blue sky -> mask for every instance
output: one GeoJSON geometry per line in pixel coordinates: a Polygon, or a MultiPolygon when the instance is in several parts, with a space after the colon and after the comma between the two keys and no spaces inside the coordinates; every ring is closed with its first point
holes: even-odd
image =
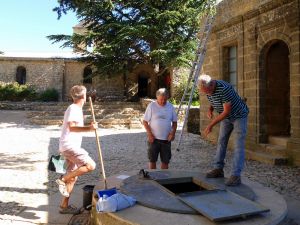
{"type": "Polygon", "coordinates": [[[61,49],[59,44],[53,44],[45,37],[54,34],[72,34],[72,27],[78,23],[75,13],[71,12],[61,17],[59,21],[57,18],[57,13],[51,10],[58,5],[57,0],[1,0],[0,9],[0,51],[5,52],[69,52],[73,50],[69,49],[61,49]]]}

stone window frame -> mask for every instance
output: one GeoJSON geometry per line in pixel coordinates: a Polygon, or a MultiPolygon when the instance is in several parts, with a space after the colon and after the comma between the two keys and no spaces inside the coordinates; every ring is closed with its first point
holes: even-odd
{"type": "Polygon", "coordinates": [[[238,50],[239,52],[238,44],[237,42],[233,42],[222,46],[222,74],[223,80],[227,81],[227,82],[232,84],[230,81],[230,64],[229,66],[230,59],[229,52],[230,48],[235,47],[236,49],[236,55],[235,59],[236,63],[236,80],[235,85],[232,86],[238,91],[239,86],[238,84],[239,80],[238,67],[238,50]]]}
{"type": "Polygon", "coordinates": [[[16,76],[15,78],[17,79],[15,79],[17,83],[21,85],[25,85],[26,83],[26,73],[27,75],[26,67],[22,66],[18,66],[16,70],[16,76]]]}

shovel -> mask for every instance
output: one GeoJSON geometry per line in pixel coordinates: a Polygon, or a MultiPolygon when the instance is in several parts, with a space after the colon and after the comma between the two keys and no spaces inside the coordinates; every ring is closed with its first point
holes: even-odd
{"type": "MultiPolygon", "coordinates": [[[[96,128],[95,130],[95,133],[97,146],[98,152],[98,156],[100,160],[102,172],[103,177],[104,181],[104,189],[107,189],[107,184],[105,172],[103,160],[102,153],[100,145],[98,133],[96,128]]],[[[93,122],[96,123],[94,112],[93,104],[92,101],[91,97],[89,97],[89,101],[92,115],[93,118],[93,122]]]]}

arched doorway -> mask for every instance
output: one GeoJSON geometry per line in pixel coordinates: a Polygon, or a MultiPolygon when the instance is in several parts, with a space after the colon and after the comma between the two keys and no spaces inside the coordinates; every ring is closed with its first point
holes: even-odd
{"type": "Polygon", "coordinates": [[[260,66],[261,83],[260,88],[260,114],[261,118],[260,124],[263,129],[262,131],[265,137],[274,136],[290,136],[290,73],[289,69],[290,65],[289,58],[289,49],[286,43],[280,40],[272,40],[264,48],[261,55],[260,66]]]}
{"type": "Polygon", "coordinates": [[[148,74],[143,74],[145,73],[138,75],[138,97],[146,97],[146,96],[150,97],[149,94],[149,83],[150,79],[148,74]]]}
{"type": "Polygon", "coordinates": [[[22,66],[18,66],[20,67],[17,67],[16,76],[16,82],[21,85],[24,85],[26,82],[26,68],[22,66]]]}

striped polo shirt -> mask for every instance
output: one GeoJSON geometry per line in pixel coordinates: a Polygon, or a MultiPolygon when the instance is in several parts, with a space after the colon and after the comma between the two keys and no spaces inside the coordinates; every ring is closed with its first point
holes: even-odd
{"type": "Polygon", "coordinates": [[[221,113],[222,113],[224,109],[223,106],[224,103],[231,103],[231,110],[230,114],[225,118],[227,119],[231,119],[244,118],[248,116],[249,110],[246,104],[245,103],[230,84],[224,81],[220,80],[216,80],[216,85],[214,93],[211,95],[207,95],[207,97],[210,103],[216,112],[221,113]]]}

